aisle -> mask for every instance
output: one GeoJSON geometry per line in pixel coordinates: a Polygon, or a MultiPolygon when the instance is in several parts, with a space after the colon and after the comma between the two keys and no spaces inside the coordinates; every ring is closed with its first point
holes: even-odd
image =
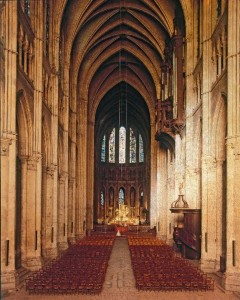
{"type": "MultiPolygon", "coordinates": [[[[136,291],[135,286],[135,281],[133,272],[131,264],[131,261],[127,238],[117,237],[114,244],[107,271],[105,281],[103,288],[102,294],[109,295],[122,295],[126,294],[126,291],[131,292],[136,291]]],[[[117,299],[114,296],[113,299],[117,299]]]]}

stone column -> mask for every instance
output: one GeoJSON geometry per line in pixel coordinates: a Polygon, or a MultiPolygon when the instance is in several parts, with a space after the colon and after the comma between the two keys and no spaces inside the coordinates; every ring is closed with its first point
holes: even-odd
{"type": "Polygon", "coordinates": [[[68,174],[66,172],[62,172],[59,176],[59,185],[58,206],[58,249],[60,252],[66,249],[67,249],[68,245],[67,240],[67,207],[66,196],[68,192],[67,187],[68,174]]]}
{"type": "Polygon", "coordinates": [[[167,182],[166,187],[167,193],[166,202],[167,200],[166,211],[167,209],[166,216],[167,222],[166,234],[167,242],[170,244],[172,244],[173,240],[173,223],[172,218],[173,216],[170,211],[171,204],[175,199],[176,192],[175,191],[175,175],[176,165],[174,160],[170,160],[170,153],[168,149],[167,156],[167,182]]]}
{"type": "Polygon", "coordinates": [[[186,132],[186,151],[185,156],[186,160],[185,169],[185,178],[186,176],[185,185],[185,199],[188,203],[190,208],[200,208],[201,204],[201,195],[200,191],[201,175],[201,162],[200,158],[201,152],[201,131],[197,129],[201,126],[195,126],[201,120],[195,116],[189,116],[187,121],[186,132]]]}
{"type": "Polygon", "coordinates": [[[216,271],[217,264],[216,249],[216,211],[217,207],[215,190],[216,184],[216,162],[215,157],[212,156],[213,146],[211,143],[211,126],[212,122],[211,105],[211,85],[212,81],[211,74],[211,68],[212,64],[211,60],[212,52],[212,44],[211,40],[212,30],[211,18],[213,13],[211,3],[203,2],[203,41],[202,45],[203,53],[202,57],[203,71],[202,94],[202,172],[202,237],[201,266],[205,271],[216,271]]]}
{"type": "Polygon", "coordinates": [[[73,244],[75,241],[75,178],[71,177],[70,179],[69,177],[68,192],[68,238],[73,244]]]}
{"type": "Polygon", "coordinates": [[[159,144],[157,155],[158,160],[157,167],[157,197],[159,204],[159,212],[158,225],[159,223],[157,236],[163,240],[166,240],[167,236],[167,218],[168,208],[167,206],[168,204],[166,200],[167,198],[167,165],[166,167],[167,159],[167,151],[163,149],[161,149],[159,144]]]}
{"type": "Polygon", "coordinates": [[[25,223],[27,211],[27,183],[26,185],[27,179],[27,161],[28,157],[26,156],[22,156],[20,157],[21,165],[21,197],[20,195],[21,201],[21,262],[26,261],[27,257],[27,244],[26,246],[27,233],[25,229],[25,223]]]}
{"type": "MultiPolygon", "coordinates": [[[[225,176],[223,168],[224,161],[219,159],[216,162],[216,182],[217,180],[216,189],[216,200],[219,205],[217,205],[216,227],[216,256],[219,260],[220,256],[226,257],[225,256],[225,249],[223,249],[223,242],[225,239],[223,231],[223,229],[225,226],[225,222],[223,216],[224,213],[225,215],[225,211],[223,211],[225,204],[226,199],[224,192],[225,189],[223,177],[225,176]]],[[[220,262],[218,259],[217,264],[217,269],[220,269],[220,262]]]]}
{"type": "Polygon", "coordinates": [[[15,167],[16,159],[16,141],[9,137],[1,138],[1,279],[2,289],[13,290],[15,289],[15,225],[16,193],[15,195],[16,182],[15,178],[16,166],[15,167]]]}
{"type": "Polygon", "coordinates": [[[78,152],[78,160],[79,162],[76,171],[78,175],[77,180],[77,189],[76,193],[77,193],[76,197],[77,201],[76,212],[76,238],[81,237],[85,235],[86,225],[86,199],[87,195],[86,190],[87,166],[87,100],[80,98],[78,104],[77,117],[79,124],[79,134],[77,138],[78,152]]]}
{"type": "Polygon", "coordinates": [[[150,173],[150,225],[152,226],[156,226],[157,221],[158,217],[159,206],[159,202],[157,199],[157,148],[158,144],[156,140],[155,139],[155,123],[151,123],[150,133],[151,133],[150,141],[151,145],[150,146],[151,151],[150,158],[151,156],[150,173]]]}
{"type": "Polygon", "coordinates": [[[54,177],[57,170],[56,165],[52,164],[45,169],[47,170],[43,170],[44,174],[43,178],[45,177],[44,181],[45,181],[43,189],[44,194],[42,208],[43,206],[42,217],[43,227],[42,238],[42,254],[45,259],[54,259],[57,255],[57,225],[55,221],[54,214],[55,209],[53,195],[54,195],[53,191],[54,187],[54,177]]]}
{"type": "Polygon", "coordinates": [[[27,160],[27,213],[25,223],[27,234],[26,233],[27,252],[26,261],[24,262],[25,266],[33,270],[38,269],[41,265],[41,203],[42,199],[41,195],[42,189],[41,190],[42,182],[42,164],[41,160],[42,142],[42,107],[43,85],[42,75],[43,57],[43,43],[42,39],[43,31],[43,27],[41,18],[42,12],[42,3],[38,2],[33,2],[32,12],[33,11],[31,23],[34,34],[34,43],[32,69],[33,74],[34,90],[33,100],[34,104],[33,112],[34,116],[33,131],[33,147],[31,156],[27,160]]]}
{"type": "Polygon", "coordinates": [[[226,270],[224,282],[224,286],[228,290],[236,291],[240,292],[240,229],[240,215],[239,194],[240,172],[240,92],[239,84],[240,72],[239,66],[240,56],[240,45],[239,41],[240,23],[240,4],[238,0],[228,1],[228,61],[227,65],[228,75],[228,79],[227,120],[228,127],[227,130],[227,192],[226,223],[227,230],[226,245],[226,270]]]}
{"type": "MultiPolygon", "coordinates": [[[[185,190],[184,170],[184,160],[183,145],[182,147],[183,142],[179,134],[176,134],[175,139],[175,172],[174,170],[175,176],[175,189],[174,198],[173,198],[171,203],[177,199],[179,194],[180,194],[179,187],[184,187],[182,191],[183,194],[185,194],[184,190],[185,190]]],[[[170,201],[172,200],[170,199],[169,199],[170,201]]]]}
{"type": "Polygon", "coordinates": [[[209,271],[215,271],[217,267],[217,260],[221,259],[217,257],[217,243],[216,245],[217,237],[217,210],[220,203],[217,205],[216,183],[216,173],[217,163],[215,158],[211,156],[203,156],[202,159],[202,182],[203,180],[202,189],[202,248],[201,259],[202,269],[209,271]]]}
{"type": "Polygon", "coordinates": [[[31,156],[26,158],[26,160],[22,159],[22,187],[27,189],[26,190],[22,189],[22,246],[22,264],[23,266],[32,270],[38,270],[41,266],[41,223],[39,222],[39,218],[41,214],[41,210],[39,208],[39,201],[38,197],[39,191],[39,175],[41,160],[39,156],[31,156]]]}
{"type": "Polygon", "coordinates": [[[17,1],[3,1],[0,10],[0,100],[1,110],[0,125],[1,171],[1,286],[2,290],[15,290],[15,219],[16,209],[16,96],[17,44],[17,1]]]}
{"type": "Polygon", "coordinates": [[[59,230],[58,235],[59,239],[58,240],[58,245],[59,251],[65,250],[68,246],[67,242],[68,232],[68,176],[69,176],[68,172],[69,165],[68,161],[69,157],[69,102],[69,62],[65,60],[64,66],[62,82],[63,90],[64,95],[63,96],[64,109],[63,114],[63,152],[62,157],[63,155],[62,166],[62,171],[59,177],[59,207],[58,211],[59,215],[58,230],[59,230]]]}
{"type": "Polygon", "coordinates": [[[70,151],[69,164],[69,188],[68,201],[69,205],[68,212],[68,238],[71,243],[75,243],[76,223],[76,173],[77,165],[76,158],[77,160],[76,151],[76,124],[77,126],[76,117],[76,99],[75,94],[71,93],[69,107],[69,133],[71,141],[70,146],[69,153],[70,151]]]}
{"type": "Polygon", "coordinates": [[[88,122],[88,133],[87,150],[88,148],[87,155],[87,204],[87,208],[86,212],[87,216],[87,229],[92,229],[93,227],[93,213],[94,204],[93,206],[94,198],[94,148],[94,123],[92,122],[88,122]]]}
{"type": "MultiPolygon", "coordinates": [[[[53,243],[51,243],[51,247],[57,247],[58,231],[58,203],[59,199],[58,190],[58,76],[54,73],[52,80],[52,89],[49,95],[52,99],[51,101],[53,105],[52,107],[51,124],[51,153],[49,169],[48,171],[51,179],[49,177],[49,184],[52,183],[52,195],[50,196],[52,200],[52,225],[53,229],[50,229],[54,232],[51,234],[53,239],[53,243]]],[[[54,250],[47,250],[46,255],[50,254],[50,256],[54,255],[54,250]]]]}
{"type": "MultiPolygon", "coordinates": [[[[186,108],[185,112],[186,116],[185,155],[185,199],[188,203],[191,208],[195,208],[200,206],[200,178],[201,174],[200,169],[200,159],[199,155],[200,149],[199,149],[201,142],[201,131],[199,130],[201,125],[198,125],[200,121],[201,113],[200,104],[197,103],[197,94],[194,89],[194,73],[198,65],[201,71],[201,64],[200,57],[197,57],[197,47],[196,45],[197,39],[193,33],[194,29],[193,18],[187,18],[186,23],[186,50],[187,56],[185,60],[186,76],[186,95],[185,99],[186,103],[186,108]]],[[[180,186],[177,184],[176,189],[180,186]]],[[[194,7],[191,8],[194,10],[194,7]]]]}

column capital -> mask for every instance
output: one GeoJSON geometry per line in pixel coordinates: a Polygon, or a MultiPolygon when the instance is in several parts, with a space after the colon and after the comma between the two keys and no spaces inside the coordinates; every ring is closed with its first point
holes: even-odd
{"type": "Polygon", "coordinates": [[[41,158],[41,155],[37,155],[39,154],[33,156],[29,156],[27,159],[27,169],[29,170],[33,170],[35,171],[37,169],[37,165],[39,162],[41,158]]]}
{"type": "Polygon", "coordinates": [[[190,165],[186,165],[186,174],[191,175],[195,174],[199,174],[201,170],[200,167],[195,167],[190,165]]]}
{"type": "Polygon", "coordinates": [[[226,142],[227,147],[231,152],[232,150],[233,155],[234,155],[236,160],[239,160],[240,158],[240,136],[234,136],[232,137],[227,137],[227,141],[226,142]]]}
{"type": "Polygon", "coordinates": [[[23,163],[27,163],[28,160],[28,156],[26,155],[19,155],[18,157],[23,165],[23,163]]]}
{"type": "Polygon", "coordinates": [[[8,156],[9,154],[9,147],[12,143],[12,139],[10,138],[1,138],[1,156],[8,156]]]}
{"type": "Polygon", "coordinates": [[[68,173],[66,172],[61,172],[59,175],[59,182],[61,183],[65,183],[67,176],[68,178],[68,173]]]}
{"type": "Polygon", "coordinates": [[[69,177],[68,181],[71,186],[73,186],[75,182],[75,178],[73,177],[69,177]]]}
{"type": "Polygon", "coordinates": [[[217,161],[215,157],[208,155],[204,156],[202,158],[202,163],[203,167],[207,169],[211,169],[216,168],[217,164],[217,161]]]}
{"type": "Polygon", "coordinates": [[[57,168],[57,165],[53,164],[50,164],[50,165],[46,167],[46,172],[48,176],[53,177],[55,172],[56,172],[57,168]]]}
{"type": "Polygon", "coordinates": [[[217,166],[222,166],[225,160],[226,159],[220,158],[222,159],[217,159],[216,162],[217,166]]]}

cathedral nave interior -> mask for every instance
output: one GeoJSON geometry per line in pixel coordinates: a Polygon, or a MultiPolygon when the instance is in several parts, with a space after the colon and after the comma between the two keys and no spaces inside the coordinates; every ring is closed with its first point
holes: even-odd
{"type": "Polygon", "coordinates": [[[197,260],[202,271],[216,275],[223,290],[231,292],[240,292],[240,233],[238,229],[240,225],[239,185],[240,181],[240,36],[240,0],[146,0],[142,1],[124,0],[82,0],[0,0],[0,83],[1,117],[1,284],[3,291],[17,291],[21,270],[36,271],[58,257],[72,245],[97,231],[122,231],[134,234],[149,232],[168,245],[179,250],[184,258],[197,260]]]}

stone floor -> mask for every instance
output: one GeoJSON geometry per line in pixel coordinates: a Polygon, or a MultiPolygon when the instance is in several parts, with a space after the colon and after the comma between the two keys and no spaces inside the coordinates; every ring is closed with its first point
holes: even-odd
{"type": "Polygon", "coordinates": [[[15,296],[9,296],[5,298],[8,300],[27,300],[32,299],[36,300],[40,299],[47,300],[57,300],[64,299],[68,300],[72,299],[93,300],[166,300],[170,299],[179,300],[219,300],[239,300],[240,298],[233,294],[225,294],[215,283],[215,290],[206,292],[154,292],[138,291],[135,287],[135,282],[133,272],[131,266],[131,260],[128,246],[127,239],[121,237],[116,239],[110,259],[102,292],[100,295],[62,295],[64,296],[56,295],[29,295],[23,290],[19,291],[15,296]]]}

